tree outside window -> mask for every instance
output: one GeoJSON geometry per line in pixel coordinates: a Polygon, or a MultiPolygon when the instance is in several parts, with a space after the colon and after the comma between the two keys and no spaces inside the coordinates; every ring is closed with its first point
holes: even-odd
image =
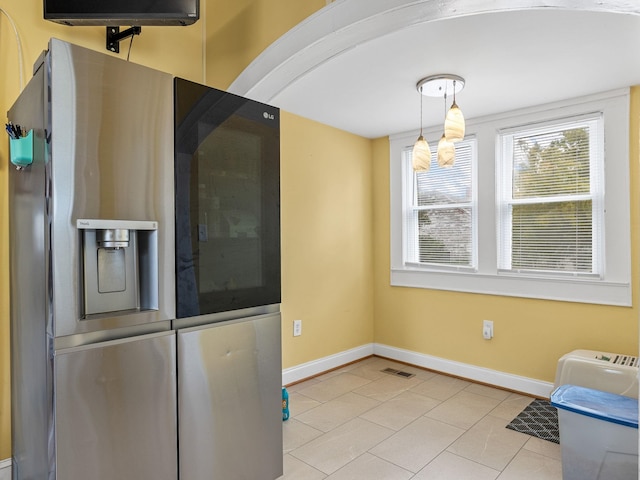
{"type": "Polygon", "coordinates": [[[503,160],[507,165],[511,180],[504,183],[503,196],[503,214],[502,235],[506,237],[502,243],[502,268],[507,270],[549,272],[597,273],[594,250],[597,240],[600,212],[595,209],[600,193],[598,187],[598,119],[575,121],[569,126],[564,125],[548,127],[503,135],[503,160]]]}

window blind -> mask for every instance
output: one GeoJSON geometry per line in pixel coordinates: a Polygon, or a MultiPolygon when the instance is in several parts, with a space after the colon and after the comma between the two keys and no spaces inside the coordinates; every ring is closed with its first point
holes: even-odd
{"type": "Polygon", "coordinates": [[[502,166],[501,211],[499,228],[500,238],[499,266],[501,270],[588,274],[600,274],[599,255],[602,217],[603,154],[600,116],[596,115],[544,126],[526,128],[501,134],[502,154],[500,159],[502,166]]]}
{"type": "MultiPolygon", "coordinates": [[[[408,189],[411,194],[408,211],[409,215],[407,233],[408,241],[407,250],[409,263],[459,267],[473,267],[475,263],[475,248],[474,171],[475,139],[469,138],[455,144],[455,162],[452,168],[443,168],[438,165],[436,148],[437,142],[430,142],[434,147],[432,154],[432,166],[428,172],[411,172],[413,189],[408,189]]],[[[407,165],[411,165],[411,150],[406,150],[407,165]]]]}

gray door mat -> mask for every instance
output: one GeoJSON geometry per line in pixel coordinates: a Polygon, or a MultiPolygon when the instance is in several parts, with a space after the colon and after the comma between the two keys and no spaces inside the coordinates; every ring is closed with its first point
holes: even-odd
{"type": "Polygon", "coordinates": [[[545,400],[536,399],[529,404],[526,408],[507,425],[506,428],[523,433],[545,440],[559,444],[559,434],[557,409],[545,400]]]}

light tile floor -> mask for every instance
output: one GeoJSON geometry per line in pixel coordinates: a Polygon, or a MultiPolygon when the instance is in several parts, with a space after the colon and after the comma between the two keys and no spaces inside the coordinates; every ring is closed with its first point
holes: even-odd
{"type": "Polygon", "coordinates": [[[284,437],[284,475],[279,480],[466,480],[558,480],[562,479],[560,445],[507,429],[506,425],[531,402],[533,398],[469,382],[376,357],[372,357],[288,388],[291,418],[283,423],[284,437]],[[381,372],[386,367],[413,373],[414,377],[404,378],[381,372]]]}

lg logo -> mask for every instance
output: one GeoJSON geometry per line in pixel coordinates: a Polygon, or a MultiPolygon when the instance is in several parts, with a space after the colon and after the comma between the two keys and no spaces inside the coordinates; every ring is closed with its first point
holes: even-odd
{"type": "Polygon", "coordinates": [[[275,118],[275,116],[274,115],[264,111],[263,116],[265,119],[274,120],[275,118]]]}

